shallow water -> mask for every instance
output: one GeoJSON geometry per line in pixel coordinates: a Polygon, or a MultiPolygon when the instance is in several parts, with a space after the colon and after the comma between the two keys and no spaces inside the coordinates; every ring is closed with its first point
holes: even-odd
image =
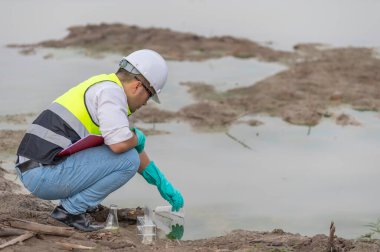
{"type": "MultiPolygon", "coordinates": [[[[291,126],[277,118],[258,116],[253,118],[263,121],[264,125],[253,127],[243,124],[236,124],[228,132],[249,146],[251,150],[244,147],[230,138],[224,133],[202,134],[192,132],[187,125],[174,123],[168,124],[155,124],[156,129],[167,130],[172,133],[168,136],[152,136],[148,138],[147,151],[174,184],[180,188],[185,198],[186,211],[185,239],[189,239],[222,234],[236,228],[242,228],[254,230],[271,230],[278,227],[291,232],[312,235],[318,233],[327,233],[331,219],[335,221],[339,236],[355,238],[369,231],[364,225],[377,220],[380,206],[377,196],[377,182],[380,172],[377,165],[380,161],[378,153],[379,143],[380,117],[374,113],[360,113],[347,109],[342,109],[362,123],[362,126],[338,126],[330,119],[323,120],[321,124],[312,128],[309,136],[307,127],[291,126]]],[[[147,204],[151,208],[165,203],[154,188],[146,184],[140,176],[136,176],[132,181],[108,198],[106,202],[121,202],[126,205],[131,203],[141,205],[147,204]]]]}
{"type": "MultiPolygon", "coordinates": [[[[32,112],[36,113],[46,106],[67,89],[93,75],[115,72],[118,64],[119,56],[109,55],[101,60],[72,56],[72,50],[39,50],[36,55],[28,56],[19,55],[15,50],[4,49],[0,48],[0,63],[3,67],[4,75],[0,76],[0,115],[32,112]],[[29,66],[23,70],[24,79],[20,79],[19,75],[20,69],[19,64],[29,66]],[[45,54],[53,54],[58,56],[48,60],[42,59],[45,54]]],[[[261,62],[254,59],[238,59],[230,57],[210,60],[200,62],[182,62],[172,61],[168,62],[170,73],[165,90],[160,97],[162,103],[159,108],[174,111],[194,102],[186,87],[179,84],[188,81],[197,82],[204,81],[215,86],[217,90],[223,91],[232,88],[247,86],[287,68],[281,64],[261,62]]]]}
{"type": "MultiPolygon", "coordinates": [[[[258,127],[236,124],[228,132],[249,146],[251,150],[244,147],[223,133],[207,134],[193,132],[190,126],[182,123],[156,124],[156,129],[171,131],[170,135],[152,136],[148,138],[147,150],[168,177],[184,194],[186,205],[186,222],[184,239],[198,238],[219,235],[236,228],[267,230],[278,228],[304,234],[327,233],[330,221],[335,220],[337,228],[337,235],[354,238],[369,231],[364,225],[377,219],[380,207],[376,192],[379,173],[379,116],[373,113],[360,113],[348,110],[349,114],[353,115],[364,124],[360,127],[341,127],[327,119],[312,129],[309,136],[307,128],[288,125],[279,119],[262,116],[254,117],[266,123],[258,127]]],[[[3,13],[0,17],[0,46],[10,43],[28,43],[63,37],[69,25],[105,22],[121,22],[146,26],[169,27],[176,30],[189,31],[205,35],[232,35],[262,41],[274,41],[273,47],[290,49],[293,44],[300,42],[325,42],[335,45],[380,46],[380,35],[378,31],[380,2],[372,0],[320,0],[306,1],[296,0],[276,1],[272,0],[234,1],[234,6],[227,0],[137,1],[114,0],[110,1],[87,1],[2,0],[0,4],[3,13]],[[149,2],[150,10],[144,9],[149,2]],[[127,11],[132,5],[134,11],[127,11]],[[208,17],[211,11],[214,18],[208,17]],[[146,13],[142,19],[141,13],[146,13]]],[[[114,71],[120,56],[112,55],[103,59],[89,59],[68,50],[54,51],[56,57],[46,60],[42,57],[52,51],[42,50],[35,55],[25,56],[18,54],[16,50],[0,47],[0,114],[38,112],[52,100],[74,84],[94,74],[114,71]]],[[[162,96],[162,108],[175,110],[192,102],[192,98],[179,83],[183,81],[202,81],[216,85],[218,90],[224,90],[238,85],[245,86],[284,69],[282,65],[228,58],[200,62],[169,62],[171,72],[168,86],[162,96]]],[[[140,176],[136,176],[131,182],[108,198],[105,203],[117,203],[121,206],[147,205],[153,207],[166,204],[152,186],[146,184],[140,176]]],[[[14,128],[14,125],[0,124],[1,128],[14,128]]]]}

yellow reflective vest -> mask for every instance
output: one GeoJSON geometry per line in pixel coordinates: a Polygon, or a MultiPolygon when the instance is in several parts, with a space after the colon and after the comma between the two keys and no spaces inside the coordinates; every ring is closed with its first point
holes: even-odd
{"type": "MultiPolygon", "coordinates": [[[[102,135],[98,126],[92,119],[87,109],[85,99],[85,95],[87,91],[91,86],[101,82],[108,81],[113,82],[123,88],[121,83],[115,73],[111,74],[103,74],[94,76],[83,82],[75,86],[59,97],[45,110],[37,117],[28,129],[21,142],[16,155],[25,157],[43,164],[56,164],[62,161],[63,157],[56,156],[61,150],[90,134],[102,135]]],[[[128,107],[128,115],[130,115],[130,111],[128,107]]]]}

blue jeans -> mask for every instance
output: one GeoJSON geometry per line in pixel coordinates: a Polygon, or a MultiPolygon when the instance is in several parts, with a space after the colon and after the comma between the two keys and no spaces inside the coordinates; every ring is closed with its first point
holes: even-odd
{"type": "Polygon", "coordinates": [[[25,187],[35,196],[47,200],[60,200],[63,207],[71,214],[78,214],[83,213],[90,207],[96,206],[112,192],[119,188],[130,180],[136,173],[139,167],[140,163],[139,155],[135,149],[119,154],[115,154],[105,145],[87,149],[74,154],[70,156],[63,162],[57,165],[43,166],[29,170],[20,174],[20,178],[25,187]]]}

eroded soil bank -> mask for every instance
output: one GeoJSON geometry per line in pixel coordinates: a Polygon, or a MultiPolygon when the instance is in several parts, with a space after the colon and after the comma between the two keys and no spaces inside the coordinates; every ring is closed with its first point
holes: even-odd
{"type": "MultiPolygon", "coordinates": [[[[83,49],[88,56],[98,56],[104,53],[114,52],[126,55],[131,52],[143,48],[149,48],[160,52],[166,59],[173,60],[201,60],[226,56],[232,56],[242,58],[257,57],[269,61],[274,61],[280,59],[285,59],[291,55],[289,52],[276,51],[253,42],[246,39],[240,39],[229,36],[213,37],[208,38],[194,34],[173,31],[169,29],[153,28],[144,28],[122,24],[107,24],[103,23],[99,25],[74,26],[69,28],[69,34],[61,40],[51,40],[29,45],[21,45],[24,48],[23,53],[32,53],[34,48],[38,47],[59,48],[65,48],[70,47],[83,49]]],[[[9,45],[19,47],[20,45],[9,45]]]]}
{"type": "Polygon", "coordinates": [[[227,36],[219,37],[205,37],[194,34],[177,32],[168,29],[150,28],[144,28],[119,24],[102,24],[98,25],[77,26],[69,28],[69,34],[61,40],[51,40],[29,45],[12,45],[18,47],[22,47],[24,52],[33,52],[35,48],[41,47],[60,48],[79,48],[87,52],[88,57],[111,52],[124,55],[141,48],[151,48],[156,50],[169,60],[202,60],[226,56],[245,57],[243,58],[255,57],[264,61],[278,62],[287,65],[288,69],[248,87],[232,89],[225,92],[216,92],[214,88],[206,83],[185,83],[198,102],[188,106],[175,113],[163,111],[159,116],[153,116],[157,109],[148,107],[135,114],[135,118],[141,120],[154,120],[160,122],[172,119],[184,120],[201,129],[214,130],[224,129],[239,119],[242,115],[262,113],[280,117],[292,124],[312,126],[318,124],[322,116],[332,116],[328,108],[341,105],[349,105],[358,110],[365,110],[378,111],[380,107],[380,60],[373,48],[331,48],[317,44],[301,44],[294,46],[294,52],[277,51],[246,39],[240,39],[227,36]],[[151,115],[148,119],[144,119],[147,114],[151,115]]]}

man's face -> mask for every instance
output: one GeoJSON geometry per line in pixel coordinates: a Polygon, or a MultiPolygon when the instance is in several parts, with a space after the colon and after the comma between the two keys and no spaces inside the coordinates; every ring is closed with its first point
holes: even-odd
{"type": "Polygon", "coordinates": [[[126,92],[127,96],[128,105],[132,113],[136,111],[143,106],[146,105],[149,98],[153,96],[154,94],[154,90],[152,87],[148,86],[150,84],[144,82],[137,77],[134,78],[136,79],[132,81],[130,87],[129,92],[126,92]]]}

